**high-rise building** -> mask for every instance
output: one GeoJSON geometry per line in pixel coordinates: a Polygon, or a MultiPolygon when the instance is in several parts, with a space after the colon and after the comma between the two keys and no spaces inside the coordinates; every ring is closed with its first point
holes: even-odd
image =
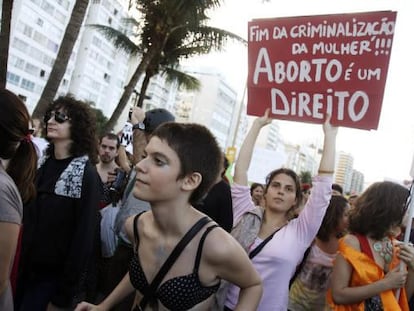
{"type": "MultiPolygon", "coordinates": [[[[115,48],[113,44],[98,31],[88,25],[95,24],[110,26],[122,32],[127,30],[122,22],[123,18],[128,16],[128,0],[92,0],[90,4],[82,27],[75,45],[64,76],[60,84],[57,95],[71,93],[76,97],[90,102],[103,111],[108,117],[112,112],[121,95],[126,83],[129,55],[115,48]]],[[[25,102],[30,112],[33,110],[39,99],[50,73],[72,12],[75,0],[15,0],[13,6],[7,80],[7,87],[21,97],[25,102]]]]}
{"type": "Polygon", "coordinates": [[[364,185],[364,177],[363,173],[354,169],[352,172],[351,184],[350,188],[349,193],[354,194],[359,194],[363,191],[364,185]]]}
{"type": "MultiPolygon", "coordinates": [[[[43,0],[15,0],[13,5],[9,53],[7,79],[7,88],[14,92],[25,101],[30,113],[37,103],[49,76],[68,22],[74,5],[74,1],[64,0],[59,1],[43,0]]],[[[75,65],[78,45],[76,45],[73,51],[64,77],[60,85],[59,93],[64,93],[68,92],[70,78],[75,65]]]]}
{"type": "Polygon", "coordinates": [[[337,160],[335,172],[335,182],[343,187],[344,193],[350,192],[351,188],[352,175],[353,171],[353,162],[354,160],[352,155],[348,153],[342,151],[337,155],[337,160]]]}
{"type": "Polygon", "coordinates": [[[91,102],[107,116],[111,115],[123,92],[127,82],[127,78],[129,59],[129,55],[122,50],[118,49],[100,32],[91,26],[95,24],[109,26],[123,33],[128,33],[129,29],[123,21],[127,16],[126,8],[123,6],[123,2],[116,0],[95,0],[91,2],[85,21],[85,26],[79,39],[79,47],[77,50],[77,59],[71,77],[69,85],[69,92],[75,94],[80,99],[91,102]]]}
{"type": "Polygon", "coordinates": [[[240,103],[237,100],[237,93],[225,80],[223,76],[215,70],[208,68],[185,68],[185,72],[197,78],[201,83],[201,89],[198,91],[182,91],[178,97],[176,107],[176,113],[179,121],[197,122],[206,126],[212,131],[223,150],[228,147],[233,145],[232,133],[234,133],[234,129],[239,121],[237,116],[240,103]]]}

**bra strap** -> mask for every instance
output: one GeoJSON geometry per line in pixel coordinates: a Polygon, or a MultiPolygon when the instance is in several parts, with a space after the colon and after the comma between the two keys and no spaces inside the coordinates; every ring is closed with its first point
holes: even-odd
{"type": "Polygon", "coordinates": [[[199,244],[197,251],[194,267],[194,271],[195,273],[198,271],[200,263],[201,258],[202,250],[205,240],[207,236],[210,231],[219,226],[216,224],[211,226],[210,226],[206,229],[201,238],[199,244]]]}
{"type": "Polygon", "coordinates": [[[149,301],[153,300],[156,295],[156,291],[159,285],[163,279],[183,250],[186,246],[193,238],[211,219],[206,216],[197,221],[177,244],[152,281],[145,291],[140,303],[140,307],[144,310],[149,301]]]}
{"type": "Polygon", "coordinates": [[[135,216],[133,220],[133,230],[134,236],[135,248],[135,252],[138,253],[139,238],[138,229],[138,219],[145,211],[142,212],[136,215],[135,216]]]}

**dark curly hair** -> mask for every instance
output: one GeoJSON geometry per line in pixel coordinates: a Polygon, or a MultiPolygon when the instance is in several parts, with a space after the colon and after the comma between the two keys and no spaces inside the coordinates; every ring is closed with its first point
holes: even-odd
{"type": "Polygon", "coordinates": [[[342,196],[332,196],[328,207],[319,230],[317,236],[321,241],[328,242],[329,238],[332,233],[338,233],[338,227],[341,221],[344,216],[344,213],[348,210],[349,206],[347,199],[342,196]]]}
{"type": "MultiPolygon", "coordinates": [[[[77,157],[85,155],[88,155],[90,161],[95,164],[98,162],[97,153],[97,142],[98,142],[96,134],[96,118],[94,113],[90,106],[86,103],[76,99],[71,95],[65,95],[67,96],[62,96],[55,100],[49,108],[47,112],[63,109],[70,119],[71,126],[70,128],[70,132],[72,143],[69,151],[71,155],[77,157]]],[[[49,144],[47,151],[48,156],[53,154],[53,144],[49,144]]],[[[46,124],[46,131],[47,129],[47,122],[46,124]]]]}
{"type": "Polygon", "coordinates": [[[386,181],[384,182],[378,182],[373,184],[360,195],[353,208],[351,208],[349,215],[349,230],[350,232],[369,236],[378,240],[386,236],[391,227],[401,225],[402,221],[407,209],[407,201],[409,194],[409,190],[402,186],[393,182],[386,181]]]}

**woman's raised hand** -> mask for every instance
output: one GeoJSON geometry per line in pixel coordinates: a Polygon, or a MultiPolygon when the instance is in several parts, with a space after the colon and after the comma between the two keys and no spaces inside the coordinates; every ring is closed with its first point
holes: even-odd
{"type": "Polygon", "coordinates": [[[336,136],[336,135],[338,131],[338,127],[332,125],[330,121],[331,121],[331,115],[327,114],[326,117],[325,121],[323,125],[323,130],[325,135],[331,135],[336,136]]]}
{"type": "Polygon", "coordinates": [[[267,108],[265,111],[264,115],[255,119],[255,122],[259,124],[262,127],[266,125],[271,123],[273,119],[271,118],[269,118],[270,108],[267,108]]]}

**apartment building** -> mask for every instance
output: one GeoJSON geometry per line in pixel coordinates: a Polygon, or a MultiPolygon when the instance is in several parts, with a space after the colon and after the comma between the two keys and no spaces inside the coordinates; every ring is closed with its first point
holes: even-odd
{"type": "MultiPolygon", "coordinates": [[[[88,25],[93,24],[100,24],[110,26],[121,31],[127,31],[121,20],[128,15],[127,11],[129,1],[123,0],[92,0],[89,6],[85,19],[57,94],[73,93],[77,98],[91,102],[95,107],[101,109],[105,115],[110,116],[121,94],[126,83],[129,59],[129,55],[116,49],[102,34],[88,25]]],[[[7,79],[7,87],[21,97],[25,101],[30,113],[32,112],[39,99],[50,73],[58,52],[65,30],[70,18],[75,1],[71,0],[15,0],[13,8],[7,79]]]]}

